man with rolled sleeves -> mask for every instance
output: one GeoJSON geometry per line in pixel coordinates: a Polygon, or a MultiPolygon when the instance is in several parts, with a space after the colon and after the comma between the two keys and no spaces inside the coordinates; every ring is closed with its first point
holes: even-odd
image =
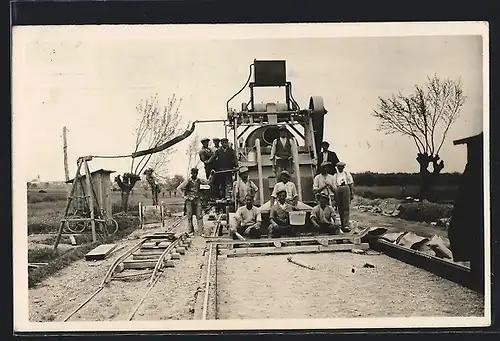
{"type": "Polygon", "coordinates": [[[230,229],[230,234],[234,240],[238,238],[235,232],[237,232],[241,235],[247,236],[253,238],[260,238],[261,233],[260,229],[262,221],[261,214],[258,208],[254,204],[254,197],[250,194],[245,195],[245,205],[238,208],[235,214],[236,223],[235,227],[230,229]]]}
{"type": "Polygon", "coordinates": [[[268,227],[268,238],[279,237],[283,235],[295,236],[296,234],[295,228],[290,223],[289,216],[289,212],[295,211],[298,209],[286,202],[287,194],[286,189],[281,189],[277,191],[277,202],[271,206],[269,219],[270,223],[268,227]]]}
{"type": "Polygon", "coordinates": [[[314,228],[314,232],[317,233],[324,232],[333,234],[337,232],[334,224],[335,222],[335,212],[333,208],[329,203],[330,198],[326,193],[320,192],[317,196],[319,203],[313,208],[310,216],[311,222],[314,228]]]}

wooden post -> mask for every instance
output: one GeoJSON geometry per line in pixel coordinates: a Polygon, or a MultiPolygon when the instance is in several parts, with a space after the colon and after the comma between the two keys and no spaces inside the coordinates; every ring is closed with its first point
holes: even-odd
{"type": "MultiPolygon", "coordinates": [[[[67,147],[67,138],[66,134],[68,130],[65,125],[63,128],[63,152],[64,160],[65,180],[68,181],[69,181],[69,170],[68,166],[67,147]]],[[[70,187],[69,189],[67,184],[66,187],[68,194],[71,190],[70,187]]]]}
{"type": "MultiPolygon", "coordinates": [[[[64,217],[66,217],[74,195],[76,187],[80,177],[81,161],[78,161],[77,166],[76,174],[74,179],[73,184],[68,197],[64,215],[64,217]]],[[[54,245],[53,249],[56,250],[59,243],[64,226],[66,222],[65,220],[61,220],[60,226],[58,232],[54,245]]]]}
{"type": "Polygon", "coordinates": [[[263,175],[262,162],[262,158],[260,144],[260,139],[256,139],[255,141],[255,145],[257,153],[258,178],[259,188],[260,206],[264,205],[264,196],[263,175]]]}
{"type": "Polygon", "coordinates": [[[96,229],[95,223],[94,208],[94,194],[92,188],[91,180],[91,176],[87,161],[88,160],[84,160],[83,162],[85,167],[86,173],[86,179],[87,189],[89,200],[91,223],[92,230],[93,242],[97,242],[96,229]]]}
{"type": "Polygon", "coordinates": [[[300,175],[300,165],[299,160],[298,145],[295,139],[291,139],[293,144],[294,144],[295,148],[292,148],[293,152],[293,159],[295,160],[294,164],[296,179],[298,196],[298,200],[302,202],[302,191],[300,175]]]}

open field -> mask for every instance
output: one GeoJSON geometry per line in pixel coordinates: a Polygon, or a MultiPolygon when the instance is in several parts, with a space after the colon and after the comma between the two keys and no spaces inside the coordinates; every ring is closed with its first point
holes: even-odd
{"type": "MultiPolygon", "coordinates": [[[[359,186],[355,185],[355,192],[357,195],[371,199],[382,198],[380,199],[391,198],[402,199],[409,196],[416,197],[419,193],[419,186],[415,185],[407,186],[403,193],[400,186],[359,186]]],[[[459,186],[449,185],[434,186],[432,193],[435,201],[440,202],[452,203],[456,196],[459,186]]]]}

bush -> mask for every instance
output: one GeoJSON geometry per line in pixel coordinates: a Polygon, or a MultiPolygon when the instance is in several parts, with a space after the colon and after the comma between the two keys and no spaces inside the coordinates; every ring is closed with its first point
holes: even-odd
{"type": "Polygon", "coordinates": [[[406,220],[424,222],[435,222],[442,218],[447,218],[451,217],[453,205],[449,204],[443,204],[433,203],[426,201],[421,202],[402,203],[399,208],[400,213],[399,217],[406,220]]]}

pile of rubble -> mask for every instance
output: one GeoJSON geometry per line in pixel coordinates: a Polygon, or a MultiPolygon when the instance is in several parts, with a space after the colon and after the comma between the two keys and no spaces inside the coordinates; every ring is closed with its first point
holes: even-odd
{"type": "MultiPolygon", "coordinates": [[[[453,254],[449,247],[449,241],[437,235],[430,238],[420,236],[412,232],[407,231],[403,232],[395,232],[387,233],[387,228],[376,227],[372,227],[369,234],[373,236],[377,236],[378,238],[402,247],[417,251],[422,253],[448,261],[453,262],[453,254]]],[[[454,262],[463,266],[470,267],[470,262],[454,262]]]]}
{"type": "MultiPolygon", "coordinates": [[[[398,217],[402,218],[404,209],[402,203],[417,203],[421,201],[418,198],[408,197],[404,200],[390,199],[377,199],[369,201],[369,203],[364,200],[359,200],[358,202],[357,209],[362,212],[367,212],[371,213],[378,214],[390,217],[398,217]]],[[[433,226],[438,226],[448,228],[450,221],[450,217],[441,218],[434,222],[428,222],[433,226]]]]}

